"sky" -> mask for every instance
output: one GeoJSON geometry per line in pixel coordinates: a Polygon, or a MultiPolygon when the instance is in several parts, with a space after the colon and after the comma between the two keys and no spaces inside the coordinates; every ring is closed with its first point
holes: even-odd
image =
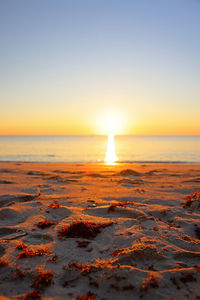
{"type": "Polygon", "coordinates": [[[0,134],[77,134],[106,134],[105,117],[111,115],[119,120],[116,134],[150,135],[200,135],[200,0],[71,0],[0,0],[0,134]]]}

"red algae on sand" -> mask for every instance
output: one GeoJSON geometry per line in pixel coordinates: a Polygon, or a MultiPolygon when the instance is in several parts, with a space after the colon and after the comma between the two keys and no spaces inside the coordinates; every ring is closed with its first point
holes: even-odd
{"type": "Polygon", "coordinates": [[[38,228],[43,229],[48,228],[52,226],[57,224],[57,222],[50,221],[48,220],[43,220],[45,221],[41,221],[36,224],[38,228]]]}
{"type": "Polygon", "coordinates": [[[76,298],[76,300],[95,300],[95,299],[92,293],[89,291],[86,295],[82,296],[79,294],[76,298]]]}
{"type": "Polygon", "coordinates": [[[15,271],[12,272],[18,277],[21,278],[25,277],[25,271],[24,270],[20,270],[17,266],[15,271]]]}
{"type": "Polygon", "coordinates": [[[101,233],[102,228],[108,227],[109,226],[113,224],[113,222],[104,223],[100,223],[100,224],[86,222],[82,221],[83,222],[74,222],[67,226],[62,227],[58,232],[58,235],[61,237],[72,238],[81,238],[92,239],[96,237],[97,235],[97,234],[101,233]]]}
{"type": "Polygon", "coordinates": [[[194,269],[198,270],[199,272],[200,270],[200,264],[195,266],[194,265],[194,269]]]}
{"type": "Polygon", "coordinates": [[[10,266],[9,265],[8,261],[0,259],[0,267],[6,266],[10,266]]]}
{"type": "Polygon", "coordinates": [[[45,271],[46,270],[39,270],[38,273],[38,275],[36,276],[34,284],[31,286],[38,289],[43,288],[52,284],[53,280],[53,276],[54,276],[53,272],[49,270],[45,271]]]}
{"type": "Polygon", "coordinates": [[[147,277],[143,280],[143,285],[141,287],[141,291],[145,291],[149,288],[148,287],[158,288],[158,279],[153,275],[151,275],[147,277]]]}
{"type": "Polygon", "coordinates": [[[50,253],[49,250],[45,249],[39,249],[35,251],[27,249],[23,250],[25,251],[20,252],[17,256],[18,259],[25,258],[29,257],[42,256],[46,254],[49,254],[50,253]]]}
{"type": "Polygon", "coordinates": [[[23,242],[18,242],[20,243],[16,245],[16,249],[23,250],[27,248],[27,245],[23,242]]]}
{"type": "Polygon", "coordinates": [[[60,208],[60,205],[58,201],[56,200],[54,200],[54,202],[49,204],[49,207],[55,209],[60,208]]]}
{"type": "Polygon", "coordinates": [[[124,207],[124,209],[127,205],[131,205],[138,206],[132,201],[128,201],[124,202],[120,202],[113,204],[111,204],[108,208],[108,212],[114,211],[116,207],[124,207]]]}
{"type": "Polygon", "coordinates": [[[191,207],[191,205],[195,202],[199,202],[198,204],[198,208],[200,208],[200,192],[198,191],[190,195],[187,195],[187,199],[186,200],[183,204],[183,207],[186,208],[191,207]]]}

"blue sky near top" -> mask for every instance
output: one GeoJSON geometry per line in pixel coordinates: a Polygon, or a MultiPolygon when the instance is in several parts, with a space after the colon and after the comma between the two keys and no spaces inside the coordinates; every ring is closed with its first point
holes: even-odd
{"type": "Polygon", "coordinates": [[[94,1],[84,0],[63,1],[41,0],[30,1],[0,0],[0,39],[1,43],[0,52],[0,134],[87,134],[104,133],[97,120],[109,110],[114,116],[116,111],[120,113],[125,121],[118,132],[124,134],[200,134],[200,123],[199,119],[200,107],[200,41],[199,37],[200,29],[200,1],[196,0],[109,0],[94,1]]]}

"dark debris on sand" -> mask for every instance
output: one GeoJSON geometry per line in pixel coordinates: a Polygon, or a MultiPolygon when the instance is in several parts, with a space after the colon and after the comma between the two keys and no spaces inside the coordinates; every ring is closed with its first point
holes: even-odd
{"type": "Polygon", "coordinates": [[[61,237],[72,238],[81,238],[92,239],[96,237],[101,231],[102,229],[109,226],[113,224],[113,222],[104,223],[98,224],[81,221],[82,222],[74,222],[67,226],[62,227],[58,232],[58,235],[61,237]]]}
{"type": "Polygon", "coordinates": [[[41,229],[49,228],[50,227],[57,224],[57,222],[50,221],[48,220],[43,220],[45,221],[41,221],[37,223],[37,227],[41,229]]]}

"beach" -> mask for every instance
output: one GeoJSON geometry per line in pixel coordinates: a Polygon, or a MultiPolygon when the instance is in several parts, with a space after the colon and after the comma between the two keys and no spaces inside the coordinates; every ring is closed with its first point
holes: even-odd
{"type": "Polygon", "coordinates": [[[2,162],[0,168],[0,298],[5,299],[138,299],[200,299],[200,193],[200,164],[115,164],[111,165],[86,163],[10,163],[2,162]]]}

